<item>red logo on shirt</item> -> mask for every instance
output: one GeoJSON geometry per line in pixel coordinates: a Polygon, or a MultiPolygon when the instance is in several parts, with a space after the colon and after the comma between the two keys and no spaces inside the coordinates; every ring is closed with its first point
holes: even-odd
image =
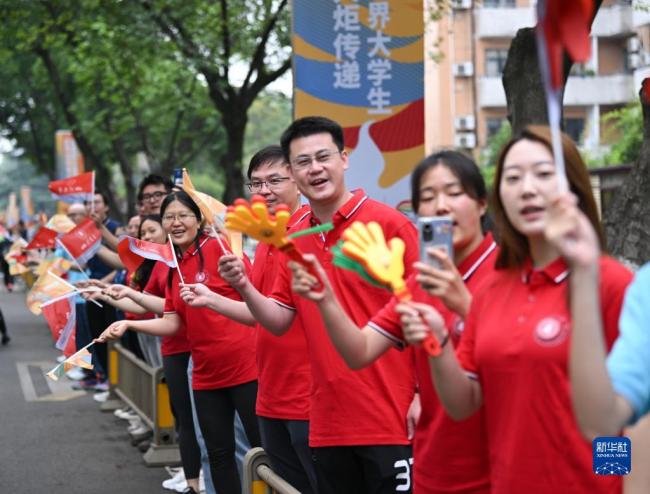
{"type": "Polygon", "coordinates": [[[556,346],[563,342],[567,338],[569,325],[567,320],[564,317],[558,316],[544,318],[540,321],[535,328],[535,338],[538,343],[545,346],[556,346]]]}
{"type": "Polygon", "coordinates": [[[195,282],[198,283],[205,283],[208,278],[208,274],[206,272],[200,271],[202,272],[198,272],[195,276],[195,282]]]}

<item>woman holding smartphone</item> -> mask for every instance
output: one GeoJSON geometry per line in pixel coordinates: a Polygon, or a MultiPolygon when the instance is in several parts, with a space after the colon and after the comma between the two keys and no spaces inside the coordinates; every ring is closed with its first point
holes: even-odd
{"type": "MultiPolygon", "coordinates": [[[[472,294],[493,269],[496,247],[491,235],[483,232],[482,221],[487,205],[487,193],[484,181],[476,164],[464,154],[453,151],[442,151],[426,158],[414,170],[411,178],[413,207],[420,216],[449,216],[452,221],[453,259],[437,249],[426,253],[425,262],[415,263],[416,272],[407,282],[415,300],[436,306],[446,316],[451,332],[451,343],[445,343],[450,348],[457,344],[462,334],[462,321],[469,308],[472,294]]],[[[422,407],[414,436],[413,490],[417,493],[490,493],[487,454],[481,414],[459,423],[450,419],[438,401],[430,377],[427,355],[423,349],[417,348],[415,354],[419,394],[411,408],[422,407]]],[[[327,283],[325,274],[311,255],[304,257],[314,263],[325,283],[323,292],[313,291],[315,280],[299,265],[293,264],[293,289],[317,303],[334,345],[351,368],[363,368],[394,346],[404,348],[405,344],[399,316],[394,310],[397,302],[395,298],[361,330],[344,313],[327,283]]]]}
{"type": "MultiPolygon", "coordinates": [[[[474,298],[465,325],[464,335],[456,353],[446,346],[439,356],[429,358],[432,377],[441,402],[453,419],[465,419],[481,409],[485,412],[493,493],[527,493],[570,492],[574,494],[620,493],[620,478],[597,476],[592,471],[592,445],[581,436],[572,409],[568,365],[571,318],[568,306],[568,268],[559,251],[544,235],[551,199],[557,193],[560,183],[553,157],[550,132],[547,127],[530,126],[512,138],[503,149],[496,168],[494,202],[494,217],[501,243],[494,273],[474,298]]],[[[608,302],[602,313],[604,337],[609,348],[618,334],[618,318],[625,290],[632,276],[624,267],[612,259],[601,256],[600,298],[608,302]]],[[[602,249],[603,239],[587,170],[573,142],[563,134],[562,143],[568,185],[598,236],[602,249]]],[[[444,339],[447,332],[443,319],[432,306],[408,303],[398,305],[408,342],[418,344],[432,332],[439,339],[444,339]]]]}
{"type": "Polygon", "coordinates": [[[194,365],[192,388],[200,427],[207,447],[213,485],[220,494],[238,494],[242,491],[235,460],[234,415],[238,412],[250,443],[253,447],[261,445],[255,413],[257,382],[254,346],[255,335],[253,330],[205,308],[195,308],[185,305],[180,296],[180,271],[186,283],[202,283],[221,295],[240,300],[238,293],[220,278],[217,268],[218,258],[223,254],[218,241],[203,234],[201,226],[201,213],[198,207],[184,191],[177,191],[166,197],[161,206],[162,224],[177,250],[179,267],[168,271],[165,292],[165,306],[162,318],[148,321],[120,321],[109,326],[102,334],[100,340],[119,338],[127,329],[163,336],[173,335],[185,326],[194,365]]]}

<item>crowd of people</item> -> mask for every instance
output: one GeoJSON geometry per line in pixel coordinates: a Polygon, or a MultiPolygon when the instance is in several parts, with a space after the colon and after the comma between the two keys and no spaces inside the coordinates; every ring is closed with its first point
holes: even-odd
{"type": "MultiPolygon", "coordinates": [[[[433,248],[420,254],[417,230],[408,216],[345,185],[348,157],[340,125],[321,116],[295,120],[282,134],[279,145],[266,146],[253,156],[247,171],[249,192],[263,197],[271,213],[283,203],[291,211],[288,233],[331,222],[332,230],[293,239],[305,258],[300,264],[261,242],[250,259],[232,254],[206,225],[200,209],[189,195],[166,178],[150,175],[139,185],[139,213],[128,221],[126,233],[150,242],[165,243],[169,234],[178,258],[178,270],[148,259],[134,272],[125,272],[116,252],[118,224],[109,218],[105,198],[96,193],[92,210],[82,203],[69,206],[68,215],[76,224],[90,213],[103,234],[104,246],[84,268],[90,282],[70,272],[70,281],[98,286],[102,291],[85,296],[106,302],[102,308],[77,299],[77,346],[117,339],[151,365],[163,367],[176,423],[183,470],[172,486],[199,493],[202,466],[206,492],[241,493],[240,455],[251,447],[263,446],[275,472],[303,493],[340,494],[409,492],[422,493],[621,493],[621,477],[593,474],[591,438],[616,435],[650,410],[650,312],[650,266],[635,275],[604,252],[605,243],[586,167],[572,139],[561,136],[569,191],[563,191],[553,157],[550,130],[542,126],[530,126],[512,136],[499,155],[488,214],[488,190],[476,163],[462,152],[444,150],[426,157],[411,174],[412,209],[417,216],[449,216],[453,223],[453,253],[433,248]],[[387,240],[398,236],[404,243],[405,278],[413,299],[407,302],[334,265],[332,252],[352,223],[378,222],[387,240]],[[438,356],[429,355],[420,345],[432,333],[443,349],[438,356]]],[[[79,385],[106,392],[106,345],[93,345],[96,368],[79,385]]],[[[133,411],[119,410],[136,428],[142,427],[133,411]]]]}

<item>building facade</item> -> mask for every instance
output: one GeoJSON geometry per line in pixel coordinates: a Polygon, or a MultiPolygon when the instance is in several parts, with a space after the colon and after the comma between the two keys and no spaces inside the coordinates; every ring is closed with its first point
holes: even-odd
{"type": "MultiPolygon", "coordinates": [[[[440,21],[430,23],[426,46],[435,47],[427,60],[426,80],[427,122],[427,150],[449,146],[467,149],[477,154],[499,129],[506,118],[506,100],[501,78],[511,40],[520,28],[534,26],[536,22],[535,1],[527,0],[452,0],[450,10],[440,21]]],[[[643,77],[650,74],[650,13],[636,5],[646,0],[604,0],[592,26],[592,57],[587,63],[574,65],[565,90],[564,101],[564,129],[588,152],[596,156],[606,148],[607,133],[601,118],[610,111],[618,109],[635,100],[643,77]]]]}

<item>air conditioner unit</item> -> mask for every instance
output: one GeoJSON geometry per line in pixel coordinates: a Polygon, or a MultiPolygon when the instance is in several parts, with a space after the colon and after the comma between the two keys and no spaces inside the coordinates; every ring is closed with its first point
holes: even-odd
{"type": "Polygon", "coordinates": [[[474,72],[473,70],[473,66],[472,62],[463,62],[454,64],[453,63],[452,69],[453,75],[457,77],[468,77],[472,76],[474,72]]]}
{"type": "Polygon", "coordinates": [[[635,53],[631,53],[627,55],[627,64],[629,68],[634,69],[638,68],[640,66],[641,62],[641,57],[639,54],[635,53]]]}
{"type": "Polygon", "coordinates": [[[456,10],[464,10],[471,9],[472,7],[472,0],[451,0],[451,7],[456,10]]]}
{"type": "Polygon", "coordinates": [[[475,129],[475,117],[472,115],[464,115],[466,116],[456,117],[454,121],[455,130],[462,131],[467,131],[475,129]]]}
{"type": "Polygon", "coordinates": [[[628,53],[635,53],[639,51],[641,47],[641,43],[639,38],[637,36],[633,36],[629,38],[628,37],[626,44],[627,49],[628,53]]]}
{"type": "Polygon", "coordinates": [[[457,148],[471,149],[476,147],[476,135],[473,133],[457,133],[455,136],[454,143],[457,148]]]}

